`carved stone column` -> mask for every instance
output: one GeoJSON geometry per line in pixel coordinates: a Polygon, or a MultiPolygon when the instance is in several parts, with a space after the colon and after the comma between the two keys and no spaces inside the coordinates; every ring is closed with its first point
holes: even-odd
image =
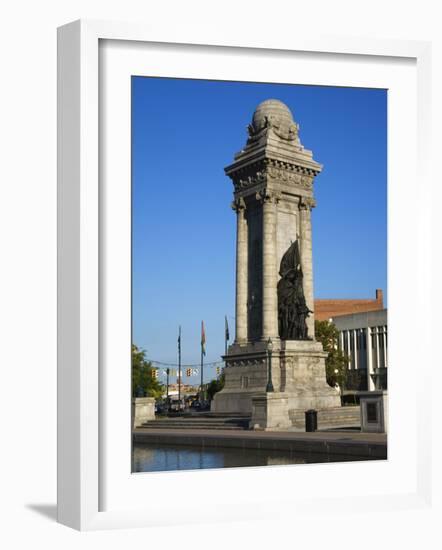
{"type": "Polygon", "coordinates": [[[243,198],[239,198],[232,203],[232,208],[236,211],[237,217],[236,270],[236,306],[235,329],[235,343],[245,343],[247,340],[247,294],[248,290],[247,286],[248,282],[248,252],[247,248],[248,244],[248,234],[247,221],[245,217],[245,202],[243,198]]]}
{"type": "Polygon", "coordinates": [[[266,191],[262,191],[257,194],[257,198],[262,201],[262,209],[263,235],[262,239],[263,245],[262,251],[263,271],[262,306],[262,339],[266,340],[269,338],[278,338],[278,310],[277,287],[276,242],[276,206],[279,199],[277,194],[266,191]]]}
{"type": "MultiPolygon", "coordinates": [[[[300,247],[301,261],[303,273],[304,293],[307,305],[310,310],[314,312],[313,276],[312,263],[312,242],[311,219],[311,208],[315,206],[315,201],[311,198],[304,197],[300,199],[299,207],[300,215],[300,247]]],[[[306,322],[308,330],[308,336],[315,339],[314,320],[314,313],[311,313],[306,322]]]]}

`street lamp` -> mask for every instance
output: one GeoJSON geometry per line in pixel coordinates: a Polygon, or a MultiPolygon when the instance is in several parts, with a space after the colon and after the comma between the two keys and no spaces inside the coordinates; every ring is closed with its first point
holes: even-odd
{"type": "Polygon", "coordinates": [[[339,388],[341,402],[341,406],[343,402],[343,387],[341,387],[341,385],[338,381],[338,377],[339,371],[338,369],[334,369],[335,378],[336,380],[336,384],[337,388],[339,388]]]}
{"type": "Polygon", "coordinates": [[[167,375],[166,382],[166,402],[167,412],[169,412],[170,408],[169,388],[169,380],[170,370],[168,367],[166,370],[166,377],[167,375]]]}
{"type": "Polygon", "coordinates": [[[341,390],[338,380],[339,369],[338,371],[338,369],[334,369],[335,378],[336,386],[338,386],[340,390],[341,390]]]}
{"type": "Polygon", "coordinates": [[[269,338],[267,342],[267,352],[268,374],[268,379],[266,388],[266,392],[274,392],[274,389],[272,381],[272,370],[271,372],[272,364],[272,358],[273,344],[271,338],[269,338]]]}

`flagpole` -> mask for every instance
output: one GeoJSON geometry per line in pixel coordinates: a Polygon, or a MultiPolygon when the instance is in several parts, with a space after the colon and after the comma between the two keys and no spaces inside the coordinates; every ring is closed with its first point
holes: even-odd
{"type": "Polygon", "coordinates": [[[201,349],[201,403],[203,400],[203,370],[204,366],[203,357],[203,349],[201,349]]]}
{"type": "Polygon", "coordinates": [[[201,385],[200,392],[201,398],[200,396],[201,403],[202,405],[203,399],[203,379],[204,365],[205,343],[205,336],[204,323],[202,320],[201,325],[201,385]]]}
{"type": "Polygon", "coordinates": [[[181,408],[181,326],[179,326],[178,348],[178,409],[180,412],[181,408]]]}
{"type": "Polygon", "coordinates": [[[169,366],[166,370],[167,379],[166,380],[166,397],[167,409],[167,413],[169,410],[169,377],[170,371],[169,366]]]}
{"type": "Polygon", "coordinates": [[[229,334],[228,325],[227,316],[225,316],[225,355],[227,355],[228,342],[229,338],[229,334]]]}

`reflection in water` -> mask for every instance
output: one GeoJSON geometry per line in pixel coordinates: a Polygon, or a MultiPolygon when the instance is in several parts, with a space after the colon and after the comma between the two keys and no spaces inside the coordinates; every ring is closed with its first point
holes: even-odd
{"type": "Polygon", "coordinates": [[[335,456],[323,454],[316,454],[300,455],[289,451],[257,450],[252,449],[187,446],[181,445],[177,446],[164,444],[159,446],[154,444],[142,443],[135,443],[133,451],[133,472],[147,472],[219,468],[275,465],[284,465],[329,462],[340,462],[352,460],[363,460],[356,457],[335,456]]]}

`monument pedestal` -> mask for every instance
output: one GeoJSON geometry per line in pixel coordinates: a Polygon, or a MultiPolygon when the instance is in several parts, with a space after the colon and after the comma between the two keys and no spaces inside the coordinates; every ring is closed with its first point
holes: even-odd
{"type": "MultiPolygon", "coordinates": [[[[326,383],[325,360],[326,355],[320,343],[312,340],[300,341],[283,341],[275,339],[272,355],[272,381],[274,388],[272,403],[273,409],[277,406],[275,400],[280,399],[287,402],[287,409],[289,417],[291,411],[314,409],[319,410],[340,407],[340,395],[326,383]]],[[[212,405],[212,411],[219,413],[232,413],[253,414],[253,401],[256,395],[265,395],[268,378],[266,342],[258,342],[240,346],[236,344],[230,346],[228,355],[224,357],[227,364],[225,371],[225,388],[215,395],[212,405]]]]}
{"type": "MultiPolygon", "coordinates": [[[[268,379],[267,354],[265,350],[265,344],[259,342],[240,346],[236,344],[230,346],[228,355],[222,358],[226,361],[226,367],[224,370],[225,382],[223,390],[215,394],[214,398],[211,404],[211,411],[218,413],[238,413],[251,415],[252,411],[252,399],[254,395],[264,393],[266,389],[268,379]]],[[[277,359],[274,354],[273,369],[277,370],[277,359]]],[[[273,377],[273,383],[275,384],[275,377],[273,377]]],[[[275,389],[280,386],[275,386],[275,389]]]]}
{"type": "Polygon", "coordinates": [[[320,342],[308,341],[282,341],[280,354],[281,374],[281,390],[287,393],[289,397],[288,405],[290,410],[327,409],[341,406],[340,397],[334,389],[327,384],[326,380],[325,359],[328,355],[323,350],[320,342]]]}
{"type": "Polygon", "coordinates": [[[252,396],[252,415],[250,424],[250,428],[257,430],[274,431],[282,431],[291,427],[291,422],[289,417],[288,404],[288,397],[286,393],[273,392],[252,396]]]}

